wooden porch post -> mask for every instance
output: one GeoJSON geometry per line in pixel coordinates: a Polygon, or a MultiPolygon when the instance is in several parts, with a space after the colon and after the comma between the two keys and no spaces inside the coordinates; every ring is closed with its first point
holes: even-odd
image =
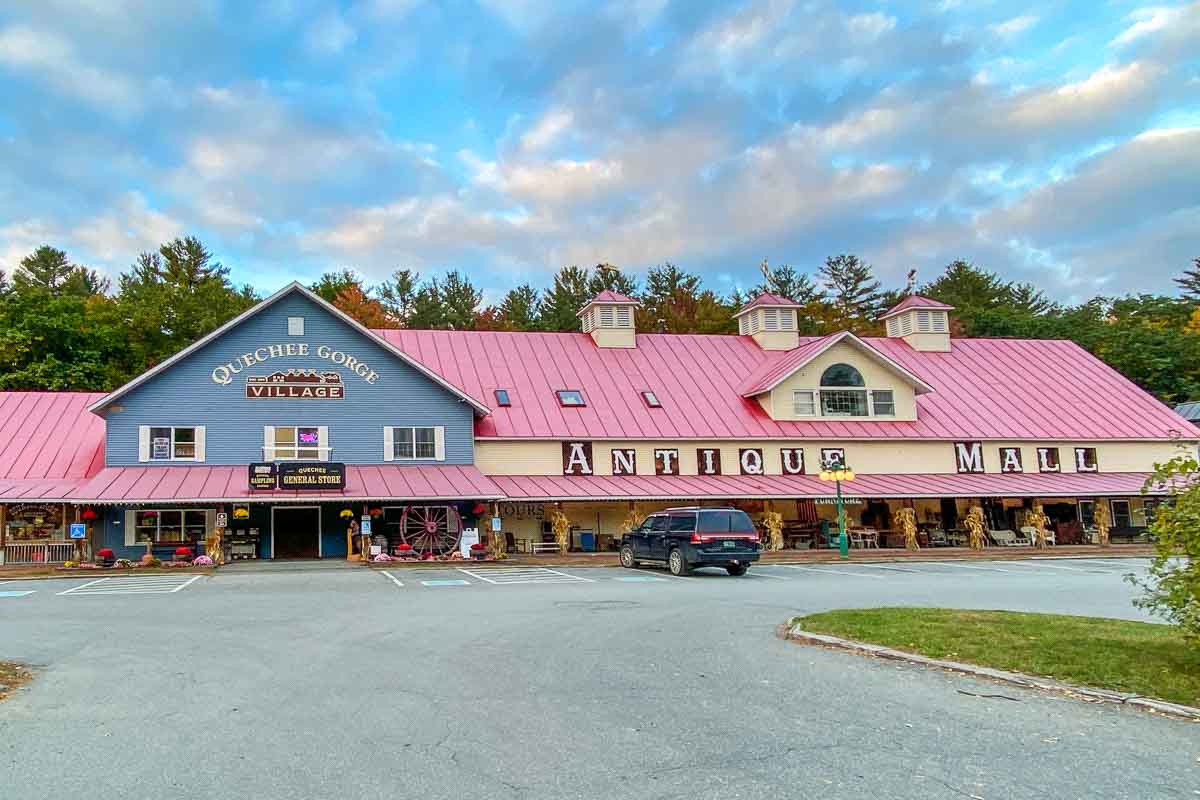
{"type": "Polygon", "coordinates": [[[6,554],[6,532],[7,528],[6,519],[6,504],[0,503],[0,566],[6,562],[5,552],[6,554]]]}

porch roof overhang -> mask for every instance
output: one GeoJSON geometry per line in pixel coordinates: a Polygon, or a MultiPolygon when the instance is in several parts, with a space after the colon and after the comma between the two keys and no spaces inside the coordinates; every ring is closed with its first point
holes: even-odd
{"type": "Polygon", "coordinates": [[[102,504],[149,503],[285,502],[310,501],[440,501],[501,499],[503,492],[473,465],[347,465],[344,490],[251,490],[248,486],[248,466],[163,466],[107,467],[75,490],[72,501],[102,504]]]}
{"type": "Polygon", "coordinates": [[[66,502],[72,500],[74,493],[83,480],[79,479],[0,479],[0,502],[9,503],[34,502],[66,502]]]}
{"type": "MultiPolygon", "coordinates": [[[[833,498],[836,491],[833,483],[820,480],[817,475],[613,476],[595,476],[522,475],[518,476],[492,476],[508,500],[582,501],[587,500],[813,499],[833,498]]],[[[862,474],[842,485],[843,496],[857,498],[900,499],[974,497],[1051,497],[1128,496],[1140,494],[1149,473],[1048,473],[1043,474],[862,474]]]]}

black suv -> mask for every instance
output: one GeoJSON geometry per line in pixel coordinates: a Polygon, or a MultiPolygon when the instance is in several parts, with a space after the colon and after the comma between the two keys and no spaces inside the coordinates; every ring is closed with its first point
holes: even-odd
{"type": "Polygon", "coordinates": [[[649,515],[642,524],[625,535],[620,552],[621,565],[632,569],[643,562],[664,562],[673,575],[684,575],[692,568],[707,566],[724,567],[731,576],[745,575],[750,563],[758,560],[760,549],[758,532],[749,516],[743,511],[732,508],[687,507],[669,509],[649,515]]]}

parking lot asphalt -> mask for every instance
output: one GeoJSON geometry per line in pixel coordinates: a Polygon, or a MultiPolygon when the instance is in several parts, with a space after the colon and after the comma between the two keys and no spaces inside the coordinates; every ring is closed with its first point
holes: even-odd
{"type": "Polygon", "coordinates": [[[679,579],[657,570],[504,568],[467,564],[434,570],[219,571],[216,575],[0,581],[0,656],[37,666],[37,680],[0,706],[0,796],[24,799],[90,796],[201,798],[429,797],[434,798],[761,798],[1164,798],[1200,796],[1200,727],[1169,719],[786,642],[773,634],[790,616],[832,608],[894,605],[999,608],[1144,619],[1123,576],[1148,562],[1125,559],[1039,559],[1019,562],[924,562],[757,566],[742,579],[709,570],[679,579]]]}

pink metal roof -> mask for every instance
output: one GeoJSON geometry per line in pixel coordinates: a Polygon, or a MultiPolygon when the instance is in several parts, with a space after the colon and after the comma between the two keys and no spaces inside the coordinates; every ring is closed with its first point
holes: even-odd
{"type": "Polygon", "coordinates": [[[81,479],[91,474],[103,464],[104,420],[87,411],[88,406],[104,396],[100,393],[48,392],[0,392],[0,482],[11,481],[81,479]]]}
{"type": "Polygon", "coordinates": [[[63,501],[71,499],[74,491],[81,481],[77,479],[38,479],[16,480],[0,479],[0,501],[12,503],[43,501],[63,501]]]}
{"type": "MultiPolygon", "coordinates": [[[[835,492],[835,486],[813,475],[717,476],[564,476],[525,475],[521,476],[494,476],[493,480],[511,500],[577,500],[600,499],[655,500],[832,498],[835,492]]],[[[843,491],[846,496],[867,498],[974,497],[1069,497],[1103,495],[1138,495],[1149,473],[1108,473],[1092,474],[1060,473],[1056,474],[999,474],[977,475],[935,474],[894,475],[859,475],[854,481],[843,483],[843,491]]]]}
{"type": "Polygon", "coordinates": [[[766,292],[762,292],[756,297],[741,308],[734,316],[738,316],[754,308],[761,306],[780,306],[797,308],[801,307],[799,303],[786,297],[772,293],[766,292]]]}
{"type": "Polygon", "coordinates": [[[912,309],[933,310],[953,310],[954,306],[929,298],[915,294],[909,295],[879,317],[881,319],[885,319],[901,312],[912,309]]]}
{"type": "Polygon", "coordinates": [[[603,303],[627,303],[636,304],[637,301],[623,294],[610,290],[603,290],[590,300],[588,304],[603,303]]]}
{"type": "Polygon", "coordinates": [[[423,500],[498,499],[503,495],[494,483],[472,465],[407,466],[393,465],[347,465],[346,470],[346,488],[342,491],[251,491],[247,484],[247,466],[196,466],[183,467],[138,466],[105,468],[75,490],[71,498],[78,502],[118,503],[135,502],[204,502],[322,500],[383,500],[388,499],[423,500]]]}
{"type": "MultiPolygon", "coordinates": [[[[512,406],[493,408],[488,416],[476,420],[477,437],[615,439],[717,439],[775,437],[836,440],[865,439],[1015,440],[1200,439],[1200,430],[1071,341],[956,338],[950,352],[917,352],[901,339],[868,337],[861,340],[933,389],[917,397],[917,421],[819,419],[800,421],[773,421],[755,400],[743,398],[739,390],[754,373],[769,371],[797,351],[764,351],[748,336],[638,334],[635,348],[599,348],[587,334],[450,331],[389,330],[376,333],[472,396],[489,398],[496,387],[509,390],[512,406]],[[555,389],[582,389],[587,407],[562,408],[554,394],[555,389]],[[654,390],[663,408],[647,408],[638,392],[654,390]]],[[[810,346],[814,339],[801,338],[800,349],[810,346]]]]}

